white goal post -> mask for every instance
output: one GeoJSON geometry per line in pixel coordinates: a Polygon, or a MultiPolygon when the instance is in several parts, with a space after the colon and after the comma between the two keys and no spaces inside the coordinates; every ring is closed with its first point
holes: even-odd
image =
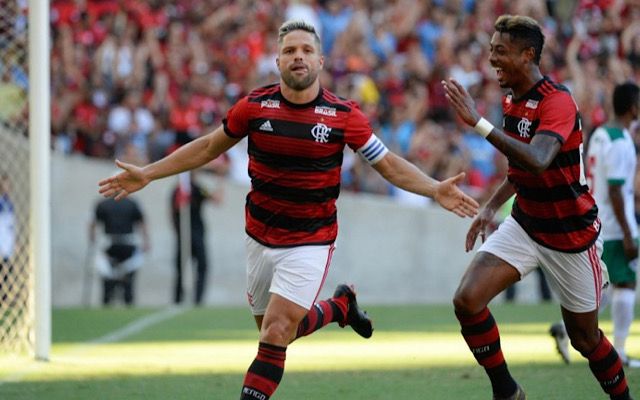
{"type": "Polygon", "coordinates": [[[49,1],[29,0],[29,119],[31,208],[30,219],[31,252],[30,263],[34,272],[34,356],[40,360],[49,360],[51,341],[51,246],[50,234],[51,230],[50,149],[50,134],[51,130],[50,113],[50,69],[49,46],[50,36],[49,1]]]}
{"type": "Polygon", "coordinates": [[[48,360],[51,343],[51,323],[50,156],[50,69],[49,50],[50,42],[49,1],[35,0],[12,0],[5,2],[0,10],[0,354],[28,354],[39,360],[48,360]]]}

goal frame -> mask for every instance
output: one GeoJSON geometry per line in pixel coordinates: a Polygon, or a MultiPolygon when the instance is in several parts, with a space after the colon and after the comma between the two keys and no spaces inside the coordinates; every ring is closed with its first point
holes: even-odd
{"type": "Polygon", "coordinates": [[[50,134],[51,130],[50,115],[50,65],[49,52],[50,34],[49,1],[29,0],[28,27],[29,78],[28,101],[29,105],[30,189],[30,208],[29,225],[30,237],[29,262],[34,279],[32,296],[34,325],[33,333],[34,345],[33,352],[36,360],[49,361],[51,342],[51,242],[50,238],[51,222],[50,134]]]}

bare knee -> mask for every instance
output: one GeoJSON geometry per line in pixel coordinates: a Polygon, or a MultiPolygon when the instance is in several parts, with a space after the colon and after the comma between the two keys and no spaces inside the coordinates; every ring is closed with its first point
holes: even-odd
{"type": "Polygon", "coordinates": [[[284,346],[288,345],[295,333],[298,324],[285,318],[278,318],[267,321],[263,321],[260,337],[260,341],[276,345],[284,346]]]}
{"type": "Polygon", "coordinates": [[[597,329],[576,329],[567,331],[572,347],[582,354],[584,356],[588,356],[596,348],[600,341],[600,331],[597,329]]]}
{"type": "Polygon", "coordinates": [[[474,290],[471,290],[460,287],[456,292],[453,299],[453,303],[456,314],[467,315],[474,315],[478,313],[483,310],[487,303],[480,301],[478,296],[474,295],[474,290]]]}

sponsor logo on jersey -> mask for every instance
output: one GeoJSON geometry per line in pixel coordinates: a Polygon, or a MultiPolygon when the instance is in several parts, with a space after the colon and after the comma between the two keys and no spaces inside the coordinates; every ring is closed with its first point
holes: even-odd
{"type": "Polygon", "coordinates": [[[315,109],[315,114],[320,114],[326,116],[330,116],[334,117],[337,116],[336,109],[336,108],[324,106],[316,106],[315,109]]]}
{"type": "Polygon", "coordinates": [[[530,100],[527,101],[525,105],[526,108],[535,109],[538,107],[539,101],[530,99],[530,100]]]}
{"type": "Polygon", "coordinates": [[[329,139],[329,135],[332,129],[332,128],[326,126],[326,125],[322,123],[318,123],[311,129],[311,133],[317,143],[327,143],[329,139]]]}
{"type": "Polygon", "coordinates": [[[259,128],[259,130],[263,131],[272,132],[274,131],[269,120],[266,120],[259,128]]]}
{"type": "Polygon", "coordinates": [[[522,118],[518,123],[517,126],[518,132],[519,130],[520,137],[526,138],[530,138],[529,130],[532,122],[530,121],[526,118],[522,118]]]}
{"type": "Polygon", "coordinates": [[[261,101],[261,108],[279,109],[280,107],[280,101],[278,100],[267,99],[269,100],[265,100],[261,101]]]}

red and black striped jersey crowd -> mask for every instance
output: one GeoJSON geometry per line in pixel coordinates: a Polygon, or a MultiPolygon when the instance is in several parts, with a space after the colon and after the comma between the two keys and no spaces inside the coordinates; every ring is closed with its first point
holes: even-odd
{"type": "MultiPolygon", "coordinates": [[[[541,65],[542,73],[571,90],[579,106],[585,135],[606,120],[613,86],[628,79],[640,80],[640,2],[630,0],[537,1],[533,0],[390,1],[378,0],[127,0],[51,0],[52,133],[57,151],[143,163],[158,159],[172,149],[218,126],[233,103],[254,89],[278,81],[276,28],[286,19],[301,18],[313,24],[319,32],[327,61],[321,76],[322,86],[342,97],[356,100],[373,129],[390,149],[406,157],[434,178],[445,178],[463,170],[467,172],[466,190],[481,201],[506,172],[506,162],[495,150],[453,117],[439,82],[445,77],[454,77],[468,89],[477,102],[480,113],[497,126],[502,122],[501,92],[488,61],[489,41],[496,16],[507,13],[532,16],[542,24],[546,38],[541,65]]],[[[392,188],[351,152],[346,152],[343,173],[343,189],[393,195],[401,201],[416,201],[392,188]]],[[[6,56],[0,62],[1,87],[13,86],[26,92],[25,72],[6,67],[11,52],[6,42],[0,41],[1,54],[6,56]]],[[[245,179],[246,168],[234,168],[247,161],[230,153],[211,167],[233,179],[245,179]]],[[[4,11],[0,30],[24,20],[25,9],[15,5],[4,11]]],[[[0,112],[0,119],[19,118],[23,111],[0,112]]]]}

